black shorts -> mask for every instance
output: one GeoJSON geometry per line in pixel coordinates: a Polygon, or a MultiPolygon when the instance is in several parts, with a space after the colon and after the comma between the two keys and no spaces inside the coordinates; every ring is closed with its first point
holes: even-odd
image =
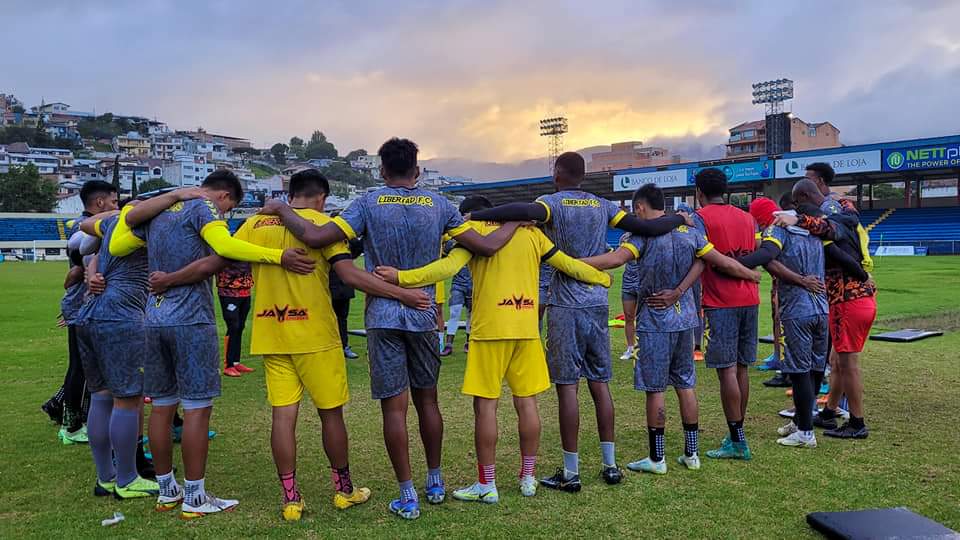
{"type": "Polygon", "coordinates": [[[436,387],[440,370],[439,339],[435,331],[413,332],[391,329],[367,329],[367,348],[370,365],[371,392],[373,399],[386,399],[400,394],[409,388],[424,389],[436,387]]]}

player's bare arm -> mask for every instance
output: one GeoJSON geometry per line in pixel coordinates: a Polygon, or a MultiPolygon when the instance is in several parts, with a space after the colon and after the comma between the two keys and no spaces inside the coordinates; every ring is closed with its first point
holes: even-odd
{"type": "Polygon", "coordinates": [[[517,221],[511,221],[503,224],[496,230],[486,235],[482,235],[471,228],[454,237],[457,242],[475,254],[487,257],[493,256],[498,251],[512,238],[518,227],[525,223],[517,221]]]}
{"type": "Polygon", "coordinates": [[[292,207],[280,200],[273,199],[266,202],[264,206],[258,213],[265,215],[275,215],[281,218],[282,223],[295,237],[311,248],[320,249],[339,241],[346,240],[346,236],[340,228],[332,222],[319,226],[300,216],[292,207]]]}
{"type": "Polygon", "coordinates": [[[344,283],[362,291],[370,295],[394,299],[409,307],[420,310],[428,310],[432,308],[433,302],[430,296],[421,290],[407,289],[401,288],[360,269],[355,266],[352,260],[344,259],[333,264],[333,269],[344,283]]]}
{"type": "Polygon", "coordinates": [[[177,202],[181,202],[202,197],[204,193],[203,188],[196,187],[194,188],[183,188],[156,196],[149,199],[138,204],[125,215],[125,222],[129,228],[134,228],[147,222],[177,202]]]}
{"type": "Polygon", "coordinates": [[[167,290],[174,287],[196,283],[206,279],[220,271],[227,265],[228,260],[218,255],[210,255],[210,256],[199,259],[176,271],[168,273],[159,271],[152,272],[149,276],[149,287],[151,292],[155,294],[162,294],[167,290]]]}
{"type": "Polygon", "coordinates": [[[750,281],[758,282],[762,279],[760,272],[747,268],[735,260],[720,253],[715,249],[709,251],[702,256],[702,260],[711,265],[720,272],[734,278],[750,281]]]}
{"type": "Polygon", "coordinates": [[[655,309],[663,309],[675,305],[686,291],[699,279],[706,265],[702,260],[696,259],[682,281],[676,288],[659,291],[645,299],[646,304],[655,309]]]}
{"type": "Polygon", "coordinates": [[[591,257],[579,259],[581,261],[599,270],[606,270],[619,267],[634,259],[633,253],[626,248],[621,247],[616,250],[599,255],[591,257]]]}

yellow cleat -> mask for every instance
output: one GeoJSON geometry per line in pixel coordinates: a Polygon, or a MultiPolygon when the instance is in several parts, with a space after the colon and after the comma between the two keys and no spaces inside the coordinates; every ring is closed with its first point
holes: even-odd
{"type": "Polygon", "coordinates": [[[305,508],[305,504],[302,498],[298,501],[288,502],[284,503],[282,510],[282,516],[285,521],[299,521],[305,508]]]}
{"type": "Polygon", "coordinates": [[[341,510],[344,510],[353,506],[367,502],[371,496],[371,492],[370,488],[360,487],[354,489],[352,493],[349,495],[339,491],[335,493],[333,501],[335,507],[341,510]]]}

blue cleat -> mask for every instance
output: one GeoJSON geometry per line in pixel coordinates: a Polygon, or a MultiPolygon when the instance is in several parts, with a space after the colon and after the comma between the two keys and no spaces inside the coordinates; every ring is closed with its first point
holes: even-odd
{"type": "Polygon", "coordinates": [[[446,493],[444,483],[440,481],[440,483],[427,486],[425,489],[425,493],[427,500],[430,504],[440,504],[444,502],[446,493]]]}
{"type": "Polygon", "coordinates": [[[419,502],[416,500],[411,500],[404,502],[400,499],[395,499],[390,502],[389,507],[390,512],[406,520],[413,520],[418,518],[420,514],[419,502]]]}

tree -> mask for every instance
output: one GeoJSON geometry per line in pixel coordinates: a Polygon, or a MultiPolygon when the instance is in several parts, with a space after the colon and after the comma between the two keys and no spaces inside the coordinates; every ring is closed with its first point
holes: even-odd
{"type": "Polygon", "coordinates": [[[136,170],[133,171],[133,172],[131,184],[131,198],[135,198],[138,196],[137,185],[137,181],[136,170]]]}
{"type": "Polygon", "coordinates": [[[276,143],[271,147],[270,152],[274,159],[276,163],[281,164],[286,164],[286,154],[290,147],[282,143],[276,143]]]}
{"type": "Polygon", "coordinates": [[[334,159],[338,157],[338,153],[334,145],[328,141],[325,135],[320,130],[315,130],[312,135],[310,140],[305,149],[305,157],[308,159],[334,159]]]}
{"type": "Polygon", "coordinates": [[[904,188],[897,188],[888,183],[879,183],[873,185],[873,200],[902,199],[904,198],[904,188]]]}
{"type": "Polygon", "coordinates": [[[365,149],[357,149],[349,152],[345,158],[346,163],[350,163],[357,160],[359,157],[369,155],[365,149]]]}
{"type": "Polygon", "coordinates": [[[304,156],[305,152],[304,141],[300,138],[295,136],[290,139],[289,144],[289,150],[291,151],[301,160],[304,156]]]}
{"type": "Polygon", "coordinates": [[[172,185],[162,179],[151,179],[139,185],[139,193],[147,193],[158,190],[166,188],[173,187],[172,185]]]}
{"type": "Polygon", "coordinates": [[[120,173],[119,154],[115,158],[113,169],[113,176],[112,183],[118,194],[120,193],[120,173]]]}
{"type": "Polygon", "coordinates": [[[339,161],[334,161],[321,170],[328,179],[328,180],[356,186],[363,188],[370,187],[375,185],[375,181],[368,173],[354,170],[346,163],[339,161]]]}
{"type": "Polygon", "coordinates": [[[58,187],[56,183],[41,177],[36,167],[32,164],[28,164],[24,167],[11,167],[8,173],[0,175],[0,212],[51,212],[56,204],[58,187]]]}

